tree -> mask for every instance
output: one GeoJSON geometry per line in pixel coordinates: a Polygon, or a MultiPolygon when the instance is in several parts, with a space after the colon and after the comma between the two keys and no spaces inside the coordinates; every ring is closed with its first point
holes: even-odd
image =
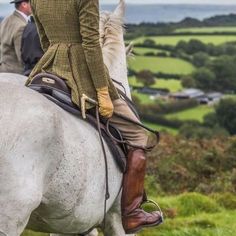
{"type": "Polygon", "coordinates": [[[202,42],[199,40],[193,39],[189,41],[187,49],[187,51],[185,51],[189,54],[193,54],[199,52],[205,52],[206,50],[206,45],[202,42]]]}
{"type": "Polygon", "coordinates": [[[153,74],[153,73],[148,70],[143,70],[139,72],[136,75],[137,80],[142,83],[144,83],[142,84],[146,87],[149,87],[154,84],[155,84],[155,78],[153,74]]]}
{"type": "Polygon", "coordinates": [[[215,113],[216,112],[213,112],[206,114],[204,117],[203,125],[207,127],[213,128],[214,127],[217,125],[218,125],[218,119],[215,113]]]}
{"type": "Polygon", "coordinates": [[[216,89],[223,91],[236,91],[236,57],[226,56],[221,56],[213,61],[210,66],[210,70],[213,71],[216,77],[215,85],[216,89]]]}
{"type": "Polygon", "coordinates": [[[196,86],[201,89],[206,90],[211,90],[215,88],[216,78],[215,74],[210,70],[204,67],[197,69],[192,75],[196,83],[196,86]]]}
{"type": "Polygon", "coordinates": [[[194,79],[190,76],[185,76],[181,78],[181,83],[184,88],[192,88],[196,87],[196,83],[194,79]]]}
{"type": "Polygon", "coordinates": [[[143,43],[143,45],[147,46],[152,47],[156,45],[156,42],[154,40],[150,39],[145,39],[143,43]]]}
{"type": "Polygon", "coordinates": [[[197,67],[201,67],[206,66],[209,61],[209,55],[207,53],[201,52],[197,52],[199,53],[195,53],[193,56],[192,63],[197,67]]]}
{"type": "Polygon", "coordinates": [[[216,107],[215,112],[220,125],[226,129],[231,135],[235,135],[236,133],[236,100],[234,99],[222,99],[216,107]]]}

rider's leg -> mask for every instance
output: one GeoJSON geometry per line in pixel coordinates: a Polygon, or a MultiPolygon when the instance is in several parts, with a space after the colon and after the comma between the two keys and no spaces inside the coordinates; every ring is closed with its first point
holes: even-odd
{"type": "MultiPolygon", "coordinates": [[[[152,146],[149,142],[148,135],[144,129],[136,125],[130,123],[119,118],[120,117],[113,116],[111,119],[111,123],[118,128],[121,132],[124,138],[130,143],[142,147],[140,148],[130,149],[128,154],[127,169],[126,174],[125,172],[123,182],[122,205],[122,222],[126,233],[134,233],[145,227],[157,225],[162,222],[162,218],[160,212],[156,211],[151,213],[146,212],[140,208],[142,201],[143,203],[144,187],[144,181],[146,166],[146,160],[145,153],[142,148],[149,148],[152,146]]],[[[114,101],[115,112],[122,114],[126,116],[135,121],[139,121],[138,119],[124,101],[122,99],[114,101]]]]}

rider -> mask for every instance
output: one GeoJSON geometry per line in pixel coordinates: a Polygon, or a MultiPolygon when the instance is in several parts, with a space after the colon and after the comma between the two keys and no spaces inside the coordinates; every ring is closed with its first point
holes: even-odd
{"type": "MultiPolygon", "coordinates": [[[[144,180],[146,164],[145,149],[151,148],[151,144],[149,140],[148,135],[144,129],[130,123],[112,114],[114,110],[116,113],[123,114],[135,121],[139,121],[124,100],[120,99],[118,94],[110,78],[107,70],[105,66],[99,40],[99,1],[97,0],[38,0],[31,0],[32,9],[35,20],[40,36],[42,47],[45,53],[31,73],[27,83],[29,85],[33,77],[37,74],[45,71],[56,75],[65,79],[72,92],[72,98],[73,102],[80,106],[80,99],[83,94],[98,101],[100,115],[106,118],[110,118],[111,124],[117,127],[121,132],[123,136],[130,144],[127,163],[128,167],[123,180],[122,207],[122,222],[126,233],[134,233],[144,227],[158,225],[163,221],[160,212],[156,211],[149,213],[140,208],[143,201],[144,191],[144,180]],[[132,145],[139,146],[139,148],[132,148],[132,145]]],[[[87,105],[88,110],[93,105],[87,105]]]]}
{"type": "Polygon", "coordinates": [[[1,63],[0,64],[0,72],[23,73],[23,65],[21,57],[21,44],[22,34],[28,20],[28,17],[31,13],[31,8],[28,0],[14,0],[9,3],[15,3],[15,11],[11,15],[7,17],[1,22],[0,33],[0,53],[1,51],[0,59],[1,63]]]}

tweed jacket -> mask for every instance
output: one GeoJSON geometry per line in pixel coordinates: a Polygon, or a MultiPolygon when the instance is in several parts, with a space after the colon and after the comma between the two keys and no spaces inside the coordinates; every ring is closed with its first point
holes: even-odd
{"type": "Polygon", "coordinates": [[[0,60],[1,63],[0,68],[0,72],[5,72],[18,73],[22,74],[23,72],[23,65],[21,57],[21,44],[22,34],[25,27],[27,23],[23,16],[18,12],[14,10],[13,14],[8,17],[7,17],[1,22],[0,31],[0,46],[1,48],[0,53],[1,51],[0,60]]]}
{"type": "MultiPolygon", "coordinates": [[[[99,41],[99,0],[31,0],[31,6],[39,34],[42,47],[45,53],[41,59],[33,69],[27,82],[29,84],[33,76],[41,72],[47,72],[55,74],[65,79],[72,92],[72,98],[73,102],[80,106],[80,98],[84,93],[91,98],[97,99],[96,89],[107,86],[109,87],[110,96],[113,100],[118,98],[117,92],[110,78],[107,70],[104,64],[103,57],[99,41]]],[[[88,105],[87,108],[92,107],[88,105]]]]}

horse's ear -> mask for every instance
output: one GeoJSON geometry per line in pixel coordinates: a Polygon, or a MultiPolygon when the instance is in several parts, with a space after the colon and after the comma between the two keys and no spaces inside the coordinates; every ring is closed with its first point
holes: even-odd
{"type": "Polygon", "coordinates": [[[115,15],[121,17],[119,18],[124,18],[125,12],[125,1],[124,0],[120,0],[120,1],[117,7],[113,13],[115,15]]]}
{"type": "Polygon", "coordinates": [[[131,57],[134,55],[132,54],[133,48],[133,42],[131,42],[126,48],[126,57],[131,57]]]}

